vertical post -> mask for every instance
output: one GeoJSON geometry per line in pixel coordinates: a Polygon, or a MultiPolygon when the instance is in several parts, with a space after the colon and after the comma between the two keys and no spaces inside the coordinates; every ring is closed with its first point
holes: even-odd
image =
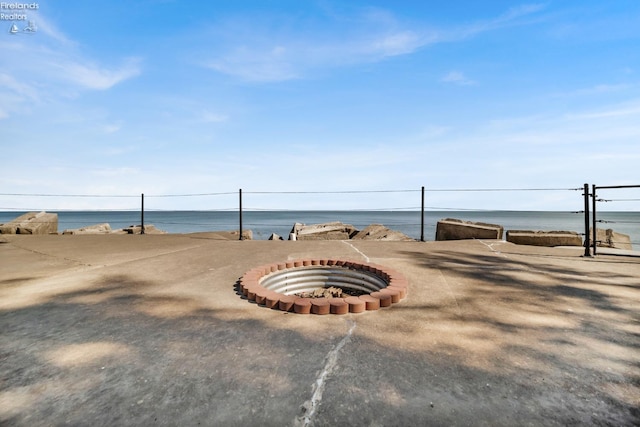
{"type": "Polygon", "coordinates": [[[141,193],[141,234],[145,234],[144,219],[144,193],[141,193]]]}
{"type": "Polygon", "coordinates": [[[243,217],[242,198],[242,189],[239,189],[239,240],[243,240],[243,217]]]}
{"type": "Polygon", "coordinates": [[[596,186],[594,183],[592,186],[592,202],[593,220],[592,224],[593,232],[592,238],[593,252],[594,257],[596,254],[597,239],[596,218],[596,201],[597,197],[596,192],[596,186]]]}
{"type": "Polygon", "coordinates": [[[423,242],[425,241],[424,236],[424,220],[425,200],[425,188],[426,187],[422,186],[421,191],[421,236],[420,241],[423,242]]]}
{"type": "Polygon", "coordinates": [[[583,192],[584,199],[584,207],[585,229],[585,243],[584,241],[585,251],[584,256],[589,258],[590,254],[590,239],[589,224],[590,226],[589,217],[589,188],[588,183],[584,183],[584,194],[583,192]]]}

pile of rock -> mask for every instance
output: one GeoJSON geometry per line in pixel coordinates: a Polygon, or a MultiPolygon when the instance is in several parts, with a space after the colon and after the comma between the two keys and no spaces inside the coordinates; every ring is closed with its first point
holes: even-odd
{"type": "Polygon", "coordinates": [[[58,215],[54,213],[49,213],[42,211],[44,212],[31,212],[24,214],[5,224],[0,224],[0,234],[56,234],[58,227],[58,215]]]}
{"type": "MultiPolygon", "coordinates": [[[[243,230],[242,233],[242,240],[253,240],[253,234],[252,230],[243,230]]],[[[240,238],[240,234],[239,230],[232,230],[234,231],[222,232],[231,236],[232,240],[236,240],[240,238]]]]}
{"type": "Polygon", "coordinates": [[[504,229],[501,225],[489,224],[485,223],[460,220],[458,219],[447,218],[437,222],[436,233],[436,241],[473,239],[502,239],[504,229]]]}
{"type": "Polygon", "coordinates": [[[327,223],[307,225],[299,223],[295,223],[290,233],[290,240],[349,240],[359,232],[353,225],[345,224],[337,221],[327,223]]]}
{"type": "MultiPolygon", "coordinates": [[[[596,236],[597,246],[604,247],[628,250],[632,250],[632,245],[631,240],[629,235],[624,234],[616,232],[611,229],[602,229],[596,228],[596,236]]],[[[593,229],[589,229],[592,236],[593,236],[593,229]]]]}
{"type": "MultiPolygon", "coordinates": [[[[503,233],[503,226],[448,218],[438,221],[436,231],[436,241],[451,240],[478,239],[502,239],[503,233]]],[[[513,230],[507,230],[506,235],[506,241],[514,244],[551,247],[560,246],[584,246],[582,234],[572,231],[513,230]]],[[[631,250],[632,248],[630,236],[609,230],[596,229],[596,236],[597,246],[631,250]]]]}
{"type": "Polygon", "coordinates": [[[380,224],[371,224],[351,238],[354,240],[370,240],[393,241],[413,241],[415,240],[406,235],[398,231],[390,229],[380,224]]]}
{"type": "MultiPolygon", "coordinates": [[[[44,212],[30,212],[22,215],[5,224],[0,224],[0,234],[58,234],[58,215],[54,213],[48,213],[44,212]]],[[[142,226],[138,225],[132,225],[123,229],[113,230],[108,223],[102,223],[74,229],[66,229],[61,233],[65,235],[88,234],[141,234],[142,230],[142,226]]],[[[166,232],[158,229],[153,225],[144,225],[144,230],[145,234],[165,234],[166,232]]]]}
{"type": "MultiPolygon", "coordinates": [[[[289,240],[375,240],[398,241],[412,241],[415,240],[398,231],[392,230],[380,224],[371,224],[362,230],[358,230],[352,225],[336,221],[327,223],[308,225],[299,223],[295,223],[289,235],[289,240]]],[[[268,240],[282,240],[283,239],[274,234],[268,240]]]]}
{"type": "Polygon", "coordinates": [[[558,246],[583,246],[583,241],[582,237],[579,233],[570,231],[551,231],[529,230],[507,230],[506,240],[511,243],[525,245],[553,247],[558,246]]]}
{"type": "MultiPolygon", "coordinates": [[[[142,234],[143,228],[141,225],[132,225],[121,230],[126,234],[142,234]]],[[[156,228],[154,225],[150,224],[148,225],[144,225],[144,234],[166,234],[167,232],[156,228]]]]}
{"type": "Polygon", "coordinates": [[[319,288],[314,290],[310,292],[300,292],[295,295],[302,298],[343,298],[343,289],[336,287],[332,286],[327,288],[319,288]]]}
{"type": "MultiPolygon", "coordinates": [[[[104,234],[142,234],[143,227],[140,225],[133,225],[120,229],[113,230],[109,223],[104,223],[100,224],[97,224],[75,229],[65,229],[62,234],[67,235],[104,234]]],[[[144,226],[144,234],[165,234],[168,232],[156,228],[154,225],[150,224],[144,226]]]]}
{"type": "Polygon", "coordinates": [[[98,224],[80,228],[74,229],[65,229],[62,234],[65,235],[88,234],[106,234],[113,233],[109,223],[103,223],[102,224],[98,224]]]}

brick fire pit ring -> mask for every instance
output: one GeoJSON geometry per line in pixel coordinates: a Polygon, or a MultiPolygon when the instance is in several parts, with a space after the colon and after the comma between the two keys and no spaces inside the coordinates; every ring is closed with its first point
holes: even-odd
{"type": "Polygon", "coordinates": [[[336,314],[359,313],[378,310],[382,307],[388,307],[406,297],[409,281],[400,273],[387,267],[375,264],[333,259],[302,259],[280,263],[269,264],[254,268],[246,272],[239,281],[239,292],[250,301],[273,309],[301,314],[336,314]],[[319,289],[335,287],[347,292],[352,291],[362,294],[358,296],[349,295],[339,298],[307,298],[298,295],[319,289]]]}

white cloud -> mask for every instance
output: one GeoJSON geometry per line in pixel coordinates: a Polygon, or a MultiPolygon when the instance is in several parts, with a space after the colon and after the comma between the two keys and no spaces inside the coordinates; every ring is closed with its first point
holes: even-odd
{"type": "Polygon", "coordinates": [[[111,134],[117,132],[121,129],[122,125],[121,123],[111,123],[113,124],[108,124],[103,126],[103,131],[108,134],[111,134]]]}
{"type": "Polygon", "coordinates": [[[222,73],[236,76],[244,80],[264,82],[275,81],[290,80],[297,77],[297,73],[291,63],[289,58],[296,56],[292,49],[277,45],[278,46],[268,47],[263,46],[251,49],[241,46],[228,53],[221,58],[207,62],[206,66],[217,71],[222,73]]]}
{"type": "Polygon", "coordinates": [[[588,96],[610,94],[624,91],[632,89],[638,85],[634,84],[624,83],[626,84],[599,84],[591,86],[592,87],[581,88],[569,91],[556,93],[550,96],[560,98],[565,97],[588,96]]]}
{"type": "Polygon", "coordinates": [[[119,66],[100,64],[88,55],[81,52],[78,45],[55,27],[42,13],[38,13],[36,19],[38,31],[34,34],[22,37],[16,36],[0,37],[0,51],[7,53],[0,58],[0,85],[1,103],[6,104],[10,99],[12,105],[2,107],[8,115],[13,115],[16,111],[29,112],[28,106],[34,103],[42,104],[54,102],[58,99],[74,97],[83,90],[106,90],[141,73],[141,60],[136,58],[123,59],[119,66]]]}
{"type": "Polygon", "coordinates": [[[125,80],[132,78],[140,74],[139,60],[135,59],[130,59],[121,67],[114,69],[109,69],[92,64],[87,62],[83,63],[73,61],[55,62],[50,62],[50,66],[58,69],[60,73],[60,77],[72,83],[84,88],[98,90],[105,90],[110,88],[125,80]]]}
{"type": "MultiPolygon", "coordinates": [[[[295,30],[273,30],[278,25],[257,25],[253,22],[241,21],[220,24],[213,38],[223,40],[231,47],[214,55],[207,55],[213,58],[202,63],[206,67],[247,81],[262,82],[291,80],[303,77],[311,70],[321,68],[333,68],[380,61],[393,57],[411,54],[422,48],[436,43],[453,42],[508,25],[515,25],[521,17],[540,11],[543,5],[529,5],[513,9],[493,20],[469,25],[459,28],[440,30],[416,28],[400,23],[388,12],[377,10],[355,18],[343,20],[349,23],[349,27],[339,26],[345,24],[338,19],[326,26],[331,30],[301,31],[299,35],[295,30]]],[[[469,79],[457,79],[458,84],[472,84],[469,79]]]]}
{"type": "Polygon", "coordinates": [[[614,108],[601,109],[596,111],[566,114],[566,118],[572,120],[585,120],[607,118],[630,116],[640,116],[640,104],[635,104],[615,106],[614,108]]]}
{"type": "Polygon", "coordinates": [[[530,4],[528,5],[522,5],[510,8],[508,11],[496,18],[470,25],[463,29],[458,31],[459,36],[469,37],[480,33],[498,29],[508,26],[517,25],[521,23],[520,18],[522,18],[534,14],[543,10],[546,6],[543,4],[530,4]]]}
{"type": "Polygon", "coordinates": [[[218,123],[225,122],[228,120],[228,116],[208,111],[204,111],[202,114],[202,120],[206,123],[218,123]]]}
{"type": "Polygon", "coordinates": [[[0,73],[0,119],[4,119],[18,111],[28,110],[29,105],[40,103],[40,97],[37,90],[34,86],[19,81],[11,75],[4,73],[0,73]]]}
{"type": "Polygon", "coordinates": [[[35,17],[37,24],[37,31],[38,35],[43,34],[59,43],[66,45],[75,45],[75,43],[71,40],[50,21],[41,13],[36,12],[35,17]]]}
{"type": "MultiPolygon", "coordinates": [[[[265,82],[291,80],[301,78],[309,69],[342,66],[359,63],[374,62],[395,56],[409,54],[425,44],[425,40],[419,34],[409,31],[394,32],[340,41],[277,42],[273,45],[261,44],[249,47],[243,43],[217,58],[204,63],[208,68],[252,82],[265,82]]],[[[263,40],[269,40],[268,35],[263,40]]]]}
{"type": "Polygon", "coordinates": [[[463,72],[457,71],[451,71],[442,77],[441,81],[446,83],[450,83],[463,86],[472,85],[476,84],[476,82],[466,77],[463,72]]]}
{"type": "Polygon", "coordinates": [[[385,57],[407,54],[411,53],[424,44],[424,40],[417,34],[411,31],[403,31],[381,37],[372,43],[372,52],[376,55],[381,55],[385,57]]]}
{"type": "Polygon", "coordinates": [[[33,86],[20,82],[10,75],[4,73],[0,73],[0,89],[5,89],[9,90],[22,97],[27,98],[34,101],[38,100],[37,90],[33,86]]]}
{"type": "MultiPolygon", "coordinates": [[[[138,168],[126,167],[105,167],[90,171],[92,175],[102,177],[120,177],[118,178],[125,177],[128,179],[134,175],[138,175],[142,172],[138,168]]],[[[102,193],[96,192],[92,194],[109,194],[109,192],[102,193]]]]}
{"type": "Polygon", "coordinates": [[[498,23],[510,22],[516,19],[525,16],[533,14],[542,10],[547,6],[543,3],[538,3],[534,4],[528,4],[516,6],[511,8],[504,14],[491,22],[498,23]]]}
{"type": "Polygon", "coordinates": [[[451,131],[451,127],[443,126],[429,125],[419,132],[417,136],[417,140],[422,142],[431,140],[440,139],[446,135],[447,133],[451,131]]]}

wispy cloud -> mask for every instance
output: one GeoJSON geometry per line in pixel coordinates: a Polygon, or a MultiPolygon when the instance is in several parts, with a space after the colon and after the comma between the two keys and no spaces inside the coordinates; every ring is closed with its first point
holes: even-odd
{"type": "Polygon", "coordinates": [[[426,44],[426,40],[416,32],[412,31],[401,31],[379,37],[371,43],[371,51],[375,56],[388,57],[402,55],[411,53],[426,44]]]}
{"type": "Polygon", "coordinates": [[[288,80],[294,79],[298,77],[298,72],[291,62],[291,58],[296,56],[295,49],[278,45],[270,47],[250,48],[242,46],[237,47],[220,58],[207,62],[206,66],[212,69],[225,74],[233,75],[247,81],[260,81],[264,82],[288,80]]]}
{"type": "Polygon", "coordinates": [[[77,44],[67,37],[63,32],[58,29],[56,25],[52,22],[45,16],[43,14],[36,11],[37,12],[31,12],[34,14],[37,24],[37,28],[38,36],[43,35],[61,44],[69,46],[77,44]]]}
{"type": "Polygon", "coordinates": [[[28,111],[33,104],[39,103],[40,99],[37,88],[32,85],[20,81],[11,75],[4,73],[0,73],[0,120],[6,119],[16,112],[21,111],[28,111]]]}
{"type": "Polygon", "coordinates": [[[499,17],[491,21],[494,25],[502,23],[509,23],[516,19],[536,13],[541,11],[547,6],[543,3],[535,3],[533,4],[528,4],[515,6],[511,8],[505,13],[499,17]]]}
{"type": "Polygon", "coordinates": [[[38,100],[37,90],[33,86],[19,81],[12,76],[4,73],[0,73],[0,89],[2,89],[10,91],[17,95],[34,101],[38,100]]]}
{"type": "Polygon", "coordinates": [[[496,18],[482,21],[474,23],[458,28],[446,32],[446,37],[451,40],[462,39],[474,36],[478,34],[510,26],[519,25],[523,24],[522,18],[533,15],[545,9],[547,5],[540,3],[515,6],[511,8],[496,18]]]}
{"type": "Polygon", "coordinates": [[[463,72],[457,71],[451,71],[441,78],[441,82],[450,83],[463,86],[473,85],[477,83],[465,76],[463,72]]]}
{"type": "Polygon", "coordinates": [[[79,45],[63,33],[41,12],[34,18],[37,25],[37,32],[28,36],[8,36],[0,38],[0,50],[7,53],[0,61],[0,107],[7,117],[18,111],[28,111],[28,105],[46,103],[59,98],[74,96],[85,90],[107,90],[124,81],[139,75],[142,71],[141,60],[137,58],[124,58],[119,65],[102,64],[90,56],[82,52],[79,45]],[[8,59],[14,55],[16,59],[8,59]]]}
{"type": "MultiPolygon", "coordinates": [[[[215,33],[215,38],[225,41],[218,53],[207,55],[210,59],[203,62],[204,67],[251,82],[266,82],[290,80],[304,77],[310,70],[350,66],[356,64],[382,61],[394,57],[411,54],[425,47],[433,44],[459,41],[481,33],[509,25],[516,25],[522,17],[535,13],[543,9],[544,5],[527,5],[511,9],[504,14],[492,20],[474,23],[459,28],[441,29],[418,27],[403,23],[390,13],[379,10],[341,21],[335,18],[322,29],[307,31],[302,29],[274,30],[279,27],[271,23],[261,25],[245,20],[221,23],[215,33]]],[[[469,80],[460,79],[458,84],[470,84],[469,80]]],[[[216,46],[211,46],[211,50],[216,50],[216,46]]]]}
{"type": "Polygon", "coordinates": [[[122,123],[118,122],[119,123],[114,123],[105,125],[103,126],[103,130],[106,134],[110,134],[118,132],[122,127],[122,123]]]}
{"type": "Polygon", "coordinates": [[[582,88],[577,89],[569,91],[555,93],[550,96],[560,98],[584,96],[603,95],[610,94],[627,90],[631,89],[637,86],[637,84],[623,83],[625,84],[598,84],[590,87],[582,88]]]}
{"type": "MultiPolygon", "coordinates": [[[[247,81],[265,82],[291,80],[303,77],[309,69],[343,66],[359,63],[376,62],[390,57],[412,53],[426,43],[419,34],[409,31],[401,31],[357,38],[340,42],[336,40],[299,42],[294,39],[267,41],[251,46],[242,43],[219,57],[206,62],[205,66],[222,73],[234,76],[247,81]]],[[[270,40],[267,35],[263,40],[270,40]]]]}
{"type": "Polygon", "coordinates": [[[624,105],[620,106],[588,112],[567,114],[565,117],[569,120],[584,120],[608,118],[638,116],[640,117],[640,103],[636,102],[635,104],[624,105]]]}
{"type": "Polygon", "coordinates": [[[62,61],[49,63],[50,67],[59,70],[60,74],[60,78],[64,79],[68,82],[87,89],[100,90],[106,90],[116,85],[121,82],[131,78],[137,76],[141,73],[140,60],[136,59],[129,59],[120,67],[111,69],[87,62],[83,63],[72,61],[62,61]]]}
{"type": "Polygon", "coordinates": [[[226,115],[225,115],[209,111],[203,111],[201,117],[202,121],[206,123],[220,123],[225,122],[230,118],[226,115]]]}

